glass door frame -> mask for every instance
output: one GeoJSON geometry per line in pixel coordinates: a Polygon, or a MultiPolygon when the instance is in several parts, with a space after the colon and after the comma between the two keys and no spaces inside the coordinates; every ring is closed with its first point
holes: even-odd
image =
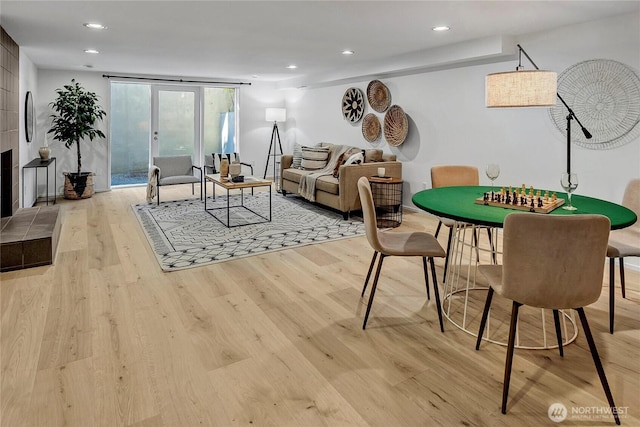
{"type": "Polygon", "coordinates": [[[199,86],[175,85],[169,84],[151,84],[151,116],[149,140],[149,165],[153,165],[153,158],[159,155],[158,133],[159,131],[159,110],[160,92],[190,92],[194,94],[194,129],[193,156],[192,160],[194,165],[200,165],[200,159],[203,158],[202,151],[202,132],[201,128],[202,116],[202,88],[199,86]]]}

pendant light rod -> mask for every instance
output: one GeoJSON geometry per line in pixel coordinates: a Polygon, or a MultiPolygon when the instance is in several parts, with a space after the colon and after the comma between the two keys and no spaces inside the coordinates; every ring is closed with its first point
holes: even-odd
{"type": "MultiPolygon", "coordinates": [[[[577,117],[574,112],[564,100],[557,92],[557,97],[568,110],[568,114],[566,118],[567,122],[567,129],[566,127],[567,135],[567,173],[571,173],[571,152],[570,147],[571,141],[570,137],[571,127],[571,120],[574,118],[579,125],[586,139],[591,139],[592,135],[582,124],[577,117]]],[[[540,69],[521,46],[520,44],[516,44],[519,50],[519,62],[521,62],[521,54],[523,53],[536,70],[540,69]]],[[[519,69],[521,66],[519,64],[519,69]]]]}

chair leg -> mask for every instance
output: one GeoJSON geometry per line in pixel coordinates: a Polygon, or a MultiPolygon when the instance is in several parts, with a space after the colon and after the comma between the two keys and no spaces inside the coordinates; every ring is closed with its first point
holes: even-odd
{"type": "Polygon", "coordinates": [[[443,322],[442,309],[438,286],[436,273],[435,268],[435,263],[433,257],[429,258],[431,268],[432,278],[434,293],[436,299],[436,303],[440,326],[441,332],[444,332],[443,322]]]}
{"type": "Polygon", "coordinates": [[[560,326],[559,311],[557,310],[553,310],[554,321],[557,339],[559,351],[560,356],[563,357],[563,347],[562,334],[560,326]]]}
{"type": "Polygon", "coordinates": [[[609,276],[610,280],[609,287],[609,311],[610,329],[610,333],[613,334],[614,330],[614,322],[615,300],[615,268],[614,270],[615,264],[615,259],[610,257],[609,262],[609,276]]]}
{"type": "Polygon", "coordinates": [[[378,253],[379,252],[375,251],[374,252],[370,265],[364,284],[364,286],[362,290],[361,297],[363,297],[365,293],[371,274],[377,258],[378,253]]]}
{"type": "Polygon", "coordinates": [[[487,319],[491,304],[494,291],[492,287],[489,288],[485,304],[478,334],[476,344],[476,350],[479,350],[480,345],[486,324],[487,319]]]}
{"type": "Polygon", "coordinates": [[[496,250],[494,246],[492,233],[491,228],[486,228],[487,232],[489,241],[490,247],[492,254],[492,259],[494,264],[497,264],[497,261],[496,250]]]}
{"type": "Polygon", "coordinates": [[[192,195],[196,194],[195,193],[195,190],[194,183],[192,183],[192,195]]]}
{"type": "Polygon", "coordinates": [[[428,300],[430,300],[429,281],[428,277],[428,273],[426,257],[422,257],[423,267],[424,275],[425,279],[426,289],[428,300]]]}
{"type": "Polygon", "coordinates": [[[371,292],[362,328],[363,330],[366,328],[366,324],[369,316],[372,304],[377,286],[381,269],[385,255],[380,253],[380,259],[377,268],[373,283],[371,292]]]}
{"type": "Polygon", "coordinates": [[[512,366],[513,356],[515,345],[515,340],[517,321],[519,308],[522,304],[515,301],[513,303],[512,310],[507,351],[505,366],[505,370],[503,387],[502,408],[501,410],[502,414],[506,414],[507,406],[507,401],[509,389],[512,366]]]}
{"type": "Polygon", "coordinates": [[[156,184],[156,188],[157,202],[157,206],[159,206],[159,187],[161,186],[157,185],[156,184]]]}
{"type": "Polygon", "coordinates": [[[440,220],[439,222],[436,229],[434,236],[436,238],[437,238],[441,228],[442,224],[442,223],[440,220]]]}
{"type": "Polygon", "coordinates": [[[606,376],[594,341],[588,324],[586,316],[582,307],[576,309],[578,312],[581,322],[590,350],[594,363],[602,385],[617,426],[621,424],[617,412],[617,408],[614,402],[606,376]]]}
{"type": "Polygon", "coordinates": [[[443,278],[443,283],[447,282],[446,281],[446,276],[449,262],[449,258],[451,249],[452,237],[453,233],[452,228],[449,228],[449,232],[445,260],[443,278]]]}
{"type": "Polygon", "coordinates": [[[625,285],[624,266],[624,258],[621,257],[619,260],[620,277],[621,281],[621,285],[622,297],[626,299],[625,285]]]}

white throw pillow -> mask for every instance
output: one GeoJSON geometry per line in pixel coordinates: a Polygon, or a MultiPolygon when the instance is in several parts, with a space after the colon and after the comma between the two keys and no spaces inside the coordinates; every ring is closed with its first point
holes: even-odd
{"type": "Polygon", "coordinates": [[[350,156],[344,163],[344,165],[359,164],[365,163],[364,162],[364,155],[360,152],[350,156]]]}

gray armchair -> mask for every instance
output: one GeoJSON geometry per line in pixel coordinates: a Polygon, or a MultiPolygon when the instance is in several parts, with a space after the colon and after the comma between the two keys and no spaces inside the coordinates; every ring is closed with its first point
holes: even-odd
{"type": "Polygon", "coordinates": [[[193,164],[192,159],[190,155],[183,155],[181,156],[162,156],[153,158],[153,162],[156,185],[157,204],[159,204],[159,188],[162,186],[192,183],[192,194],[195,194],[194,183],[200,183],[200,199],[203,199],[203,179],[202,168],[193,164]],[[194,169],[199,170],[199,177],[194,176],[194,169]]]}

